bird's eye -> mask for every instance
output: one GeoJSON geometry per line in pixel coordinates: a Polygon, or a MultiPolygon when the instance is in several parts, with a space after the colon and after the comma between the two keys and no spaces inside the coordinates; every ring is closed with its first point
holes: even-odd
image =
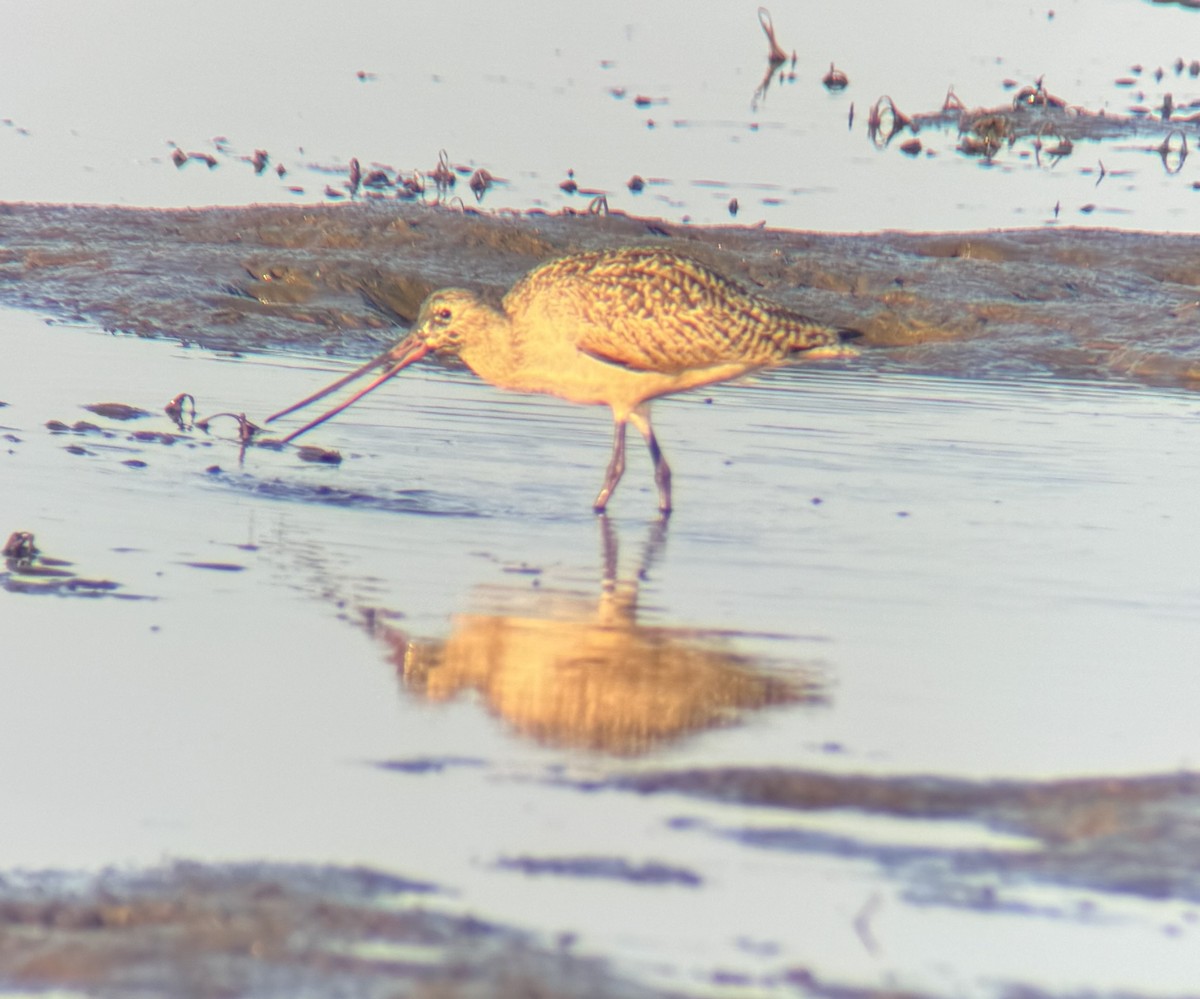
{"type": "Polygon", "coordinates": [[[452,312],[450,308],[446,307],[441,307],[435,312],[435,317],[439,322],[448,323],[452,318],[452,312]]]}

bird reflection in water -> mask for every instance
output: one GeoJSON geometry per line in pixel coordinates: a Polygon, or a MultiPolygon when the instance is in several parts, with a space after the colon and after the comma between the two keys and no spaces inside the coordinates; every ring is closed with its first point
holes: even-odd
{"type": "Polygon", "coordinates": [[[425,640],[385,627],[383,634],[403,688],[437,703],[449,701],[466,692],[476,692],[489,709],[521,734],[544,744],[633,756],[707,729],[734,724],[748,712],[773,706],[825,700],[817,668],[774,670],[758,658],[732,651],[729,633],[638,624],[638,586],[665,543],[666,520],[656,521],[646,541],[637,573],[619,580],[617,531],[606,517],[599,517],[605,569],[599,598],[575,591],[489,586],[479,595],[500,612],[456,614],[448,638],[425,640]]]}

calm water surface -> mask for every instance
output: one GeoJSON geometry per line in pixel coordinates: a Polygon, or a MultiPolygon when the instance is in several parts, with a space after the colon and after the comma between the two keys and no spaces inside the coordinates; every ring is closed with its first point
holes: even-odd
{"type": "MultiPolygon", "coordinates": [[[[179,389],[193,392],[203,413],[238,406],[265,412],[327,380],[329,361],[236,358],[43,323],[10,311],[3,330],[21,343],[28,365],[4,386],[5,455],[0,524],[36,530],[39,546],[138,599],[2,594],[7,655],[0,673],[0,790],[8,816],[0,866],[27,868],[255,857],[370,865],[432,880],[457,892],[451,907],[551,933],[576,932],[583,952],[604,954],[646,981],[696,990],[733,971],[771,993],[783,968],[804,965],[833,981],[986,996],[1013,980],[1049,989],[1182,989],[1192,973],[1190,904],[1059,884],[1013,883],[996,912],[921,900],[931,887],[903,851],[1028,851],[1034,841],[985,823],[779,809],[582,788],[618,774],[740,765],[858,774],[1033,778],[1173,772],[1200,759],[1193,714],[1199,597],[1190,524],[1200,471],[1192,441],[1197,404],[1190,394],[1063,384],[989,384],[807,368],[660,405],[659,430],[677,473],[679,510],[662,537],[655,527],[648,463],[637,454],[612,510],[616,586],[604,589],[604,531],[587,507],[609,447],[605,414],[497,392],[457,373],[418,370],[313,436],[345,456],[340,468],[308,466],[290,452],[240,451],[233,437],[182,433],[174,444],[131,440],[129,427],[98,419],[111,434],[52,435],[42,424],[88,417],[79,405],[115,398],[152,409],[179,389]],[[614,735],[656,690],[622,691],[597,733],[538,698],[548,682],[579,694],[553,645],[600,636],[656,652],[652,676],[686,653],[690,678],[654,710],[683,720],[649,740],[614,735]],[[554,859],[665,867],[666,882],[521,872],[554,859]],[[704,716],[707,686],[743,707],[704,716]],[[480,635],[493,644],[488,670],[471,672],[480,635]],[[792,693],[758,704],[764,683],[792,693]],[[433,654],[439,666],[421,679],[415,665],[433,654]]],[[[156,415],[142,429],[174,429],[156,415]]]]}
{"type": "MultiPolygon", "coordinates": [[[[928,230],[1080,224],[1177,231],[1194,230],[1195,159],[1165,165],[1157,151],[1170,130],[1157,127],[1168,94],[1174,108],[1175,144],[1197,148],[1194,115],[1200,81],[1187,67],[1196,58],[1196,13],[1180,6],[1121,0],[1073,0],[1050,7],[961,1],[769,5],[780,46],[796,59],[759,99],[768,46],[752,3],[709,3],[700,17],[688,3],[573,5],[552,4],[360,3],[346,16],[303,1],[281,9],[220,1],[176,10],[145,2],[86,5],[0,2],[6,29],[0,43],[0,195],[2,199],[169,206],[327,200],[326,187],[344,193],[350,159],[405,172],[434,170],[441,149],[465,171],[452,195],[474,204],[465,180],[479,166],[503,181],[486,195],[483,208],[585,209],[593,194],[604,193],[611,208],[678,221],[728,223],[730,200],[739,200],[738,222],[829,231],[928,230]],[[1116,138],[1078,139],[1068,156],[1041,156],[1026,139],[988,159],[961,154],[957,127],[922,129],[920,156],[876,149],[868,137],[869,109],[885,94],[907,115],[939,111],[950,87],[967,107],[1011,107],[1016,92],[1044,77],[1046,90],[1072,107],[1145,124],[1116,138]],[[849,75],[849,88],[831,94],[820,83],[832,61],[849,75]],[[178,170],[170,159],[174,148],[214,156],[214,169],[195,159],[178,170]],[[270,155],[269,167],[257,176],[249,160],[260,148],[270,155]],[[571,171],[584,194],[568,195],[558,188],[571,171]],[[638,196],[626,187],[634,174],[649,182],[638,196]]],[[[1051,130],[1044,149],[1060,145],[1051,130]]]]}

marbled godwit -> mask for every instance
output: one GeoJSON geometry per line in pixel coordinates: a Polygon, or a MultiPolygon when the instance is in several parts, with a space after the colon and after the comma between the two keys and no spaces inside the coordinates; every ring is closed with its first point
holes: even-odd
{"type": "Polygon", "coordinates": [[[468,290],[449,288],[432,293],[422,305],[413,331],[390,349],[325,388],[268,418],[268,422],[307,406],[379,367],[383,372],[348,399],[284,438],[288,442],[337,414],[426,354],[456,355],[482,379],[505,389],[554,395],[576,403],[609,405],[615,424],[612,456],[593,509],[603,512],[625,469],[625,426],[632,422],[645,438],[652,458],[661,512],[671,510],[671,473],[651,426],[649,403],[658,397],[730,379],[789,360],[798,354],[840,356],[846,334],[754,295],[691,257],[660,249],[628,248],[562,257],[535,268],[515,284],[496,309],[468,290]]]}

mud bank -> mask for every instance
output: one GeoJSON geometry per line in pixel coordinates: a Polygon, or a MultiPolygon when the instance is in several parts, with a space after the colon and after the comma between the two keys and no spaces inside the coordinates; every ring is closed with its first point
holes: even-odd
{"type": "Polygon", "coordinates": [[[363,870],[258,864],[223,867],[181,864],[132,874],[11,874],[0,877],[0,978],[7,986],[32,990],[61,989],[94,996],[157,995],[327,996],[335,993],[362,996],[423,995],[453,997],[507,995],[648,997],[657,994],[612,976],[598,961],[572,955],[570,939],[564,939],[559,952],[546,951],[521,934],[481,921],[427,911],[421,903],[434,889],[363,870]]]}
{"type": "Polygon", "coordinates": [[[362,354],[395,337],[395,327],[411,322],[423,297],[436,286],[466,285],[499,297],[523,272],[551,256],[589,248],[653,242],[685,250],[777,300],[830,323],[860,330],[875,351],[867,363],[962,377],[1035,376],[1132,379],[1149,383],[1191,385],[1200,379],[1200,342],[1195,321],[1200,298],[1200,247],[1194,237],[1081,229],[1033,230],[930,235],[889,233],[833,235],[739,227],[700,228],[618,214],[491,215],[418,205],[347,204],[327,207],[267,207],[161,210],[9,204],[0,207],[0,301],[84,318],[110,329],[164,337],[224,350],[323,349],[335,354],[362,354]]]}

